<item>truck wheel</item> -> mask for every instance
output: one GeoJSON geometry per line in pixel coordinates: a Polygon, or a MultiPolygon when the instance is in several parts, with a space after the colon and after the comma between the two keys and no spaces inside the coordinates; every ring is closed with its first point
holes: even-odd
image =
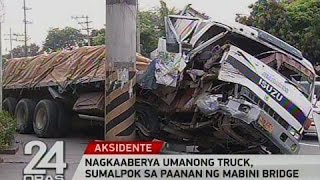
{"type": "Polygon", "coordinates": [[[18,133],[25,134],[34,132],[33,131],[32,121],[33,119],[33,115],[36,104],[33,100],[27,99],[21,99],[18,103],[15,109],[15,117],[17,121],[17,129],[18,133]]]}
{"type": "Polygon", "coordinates": [[[68,132],[70,131],[71,125],[72,116],[72,112],[67,109],[62,103],[58,103],[58,101],[56,104],[58,112],[58,120],[57,124],[58,128],[58,132],[59,133],[55,134],[55,137],[63,137],[67,136],[68,132]]]}
{"type": "Polygon", "coordinates": [[[57,120],[59,115],[58,114],[58,110],[57,106],[55,102],[50,100],[41,100],[36,106],[34,113],[34,117],[33,126],[34,131],[37,136],[43,138],[47,138],[54,137],[58,130],[58,125],[57,120]]]}
{"type": "Polygon", "coordinates": [[[3,110],[7,111],[10,115],[14,116],[15,112],[15,110],[17,103],[17,99],[12,97],[7,97],[3,102],[2,107],[3,105],[3,110]]]}

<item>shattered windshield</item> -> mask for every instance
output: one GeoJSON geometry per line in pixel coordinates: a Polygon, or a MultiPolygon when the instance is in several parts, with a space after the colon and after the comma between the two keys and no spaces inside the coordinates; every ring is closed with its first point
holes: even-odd
{"type": "Polygon", "coordinates": [[[309,79],[304,76],[302,76],[298,74],[291,76],[291,80],[297,85],[299,90],[308,98],[309,98],[312,93],[313,83],[314,82],[307,80],[309,79]],[[304,83],[301,83],[302,82],[304,83]]]}
{"type": "Polygon", "coordinates": [[[315,93],[317,100],[319,98],[320,88],[320,84],[318,83],[316,83],[315,86],[314,95],[315,93]]]}
{"type": "MultiPolygon", "coordinates": [[[[311,92],[313,85],[313,83],[311,82],[305,81],[307,80],[304,80],[297,82],[304,90],[309,89],[310,89],[309,95],[311,98],[312,90],[311,92]]],[[[315,91],[313,92],[318,92],[319,90],[319,86],[315,86],[315,91]]]]}
{"type": "Polygon", "coordinates": [[[306,97],[310,97],[314,82],[314,74],[310,70],[294,59],[284,54],[276,52],[272,52],[271,54],[265,54],[262,56],[257,57],[263,62],[277,71],[288,80],[288,83],[292,84],[298,88],[306,97]],[[305,82],[303,85],[299,82],[305,82]]]}

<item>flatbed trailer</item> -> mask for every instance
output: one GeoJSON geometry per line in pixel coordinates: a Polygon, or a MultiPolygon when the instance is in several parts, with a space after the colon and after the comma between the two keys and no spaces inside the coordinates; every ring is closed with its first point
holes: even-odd
{"type": "MultiPolygon", "coordinates": [[[[30,133],[35,132],[38,137],[57,137],[64,136],[70,127],[70,123],[72,114],[76,114],[85,113],[80,117],[90,117],[96,119],[103,120],[104,104],[105,68],[105,46],[97,46],[95,47],[83,47],[73,50],[57,52],[56,53],[39,55],[34,57],[11,59],[6,62],[4,72],[4,97],[3,108],[16,117],[18,124],[18,132],[23,133],[30,133]]],[[[150,60],[137,53],[137,61],[136,66],[137,70],[137,74],[141,74],[149,64],[150,60]]]]}

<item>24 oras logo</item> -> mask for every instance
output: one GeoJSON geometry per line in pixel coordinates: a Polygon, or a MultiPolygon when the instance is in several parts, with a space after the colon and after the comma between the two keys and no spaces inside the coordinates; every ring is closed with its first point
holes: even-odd
{"type": "Polygon", "coordinates": [[[32,152],[33,148],[38,147],[38,151],[35,154],[33,158],[25,168],[24,167],[23,174],[23,180],[64,180],[64,169],[67,168],[67,164],[64,161],[64,142],[62,141],[57,141],[47,152],[47,145],[44,143],[40,141],[31,141],[26,144],[24,148],[24,154],[27,155],[32,155],[33,153],[32,152]],[[55,175],[49,175],[47,174],[47,170],[55,170],[55,175]]]}

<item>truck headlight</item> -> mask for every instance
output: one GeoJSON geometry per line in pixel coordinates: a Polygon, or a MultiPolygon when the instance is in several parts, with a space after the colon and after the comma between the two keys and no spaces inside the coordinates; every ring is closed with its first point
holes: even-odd
{"type": "Polygon", "coordinates": [[[290,126],[289,131],[292,136],[295,136],[296,132],[296,130],[291,127],[290,126]]]}
{"type": "Polygon", "coordinates": [[[300,140],[300,136],[301,138],[300,134],[297,133],[294,137],[298,140],[300,140]]]}
{"type": "Polygon", "coordinates": [[[295,131],[295,129],[291,127],[290,126],[289,131],[292,136],[294,136],[295,139],[299,140],[300,139],[300,135],[296,129],[295,131]]]}
{"type": "Polygon", "coordinates": [[[297,150],[297,146],[298,145],[294,144],[291,146],[291,151],[295,152],[297,150]]]}

